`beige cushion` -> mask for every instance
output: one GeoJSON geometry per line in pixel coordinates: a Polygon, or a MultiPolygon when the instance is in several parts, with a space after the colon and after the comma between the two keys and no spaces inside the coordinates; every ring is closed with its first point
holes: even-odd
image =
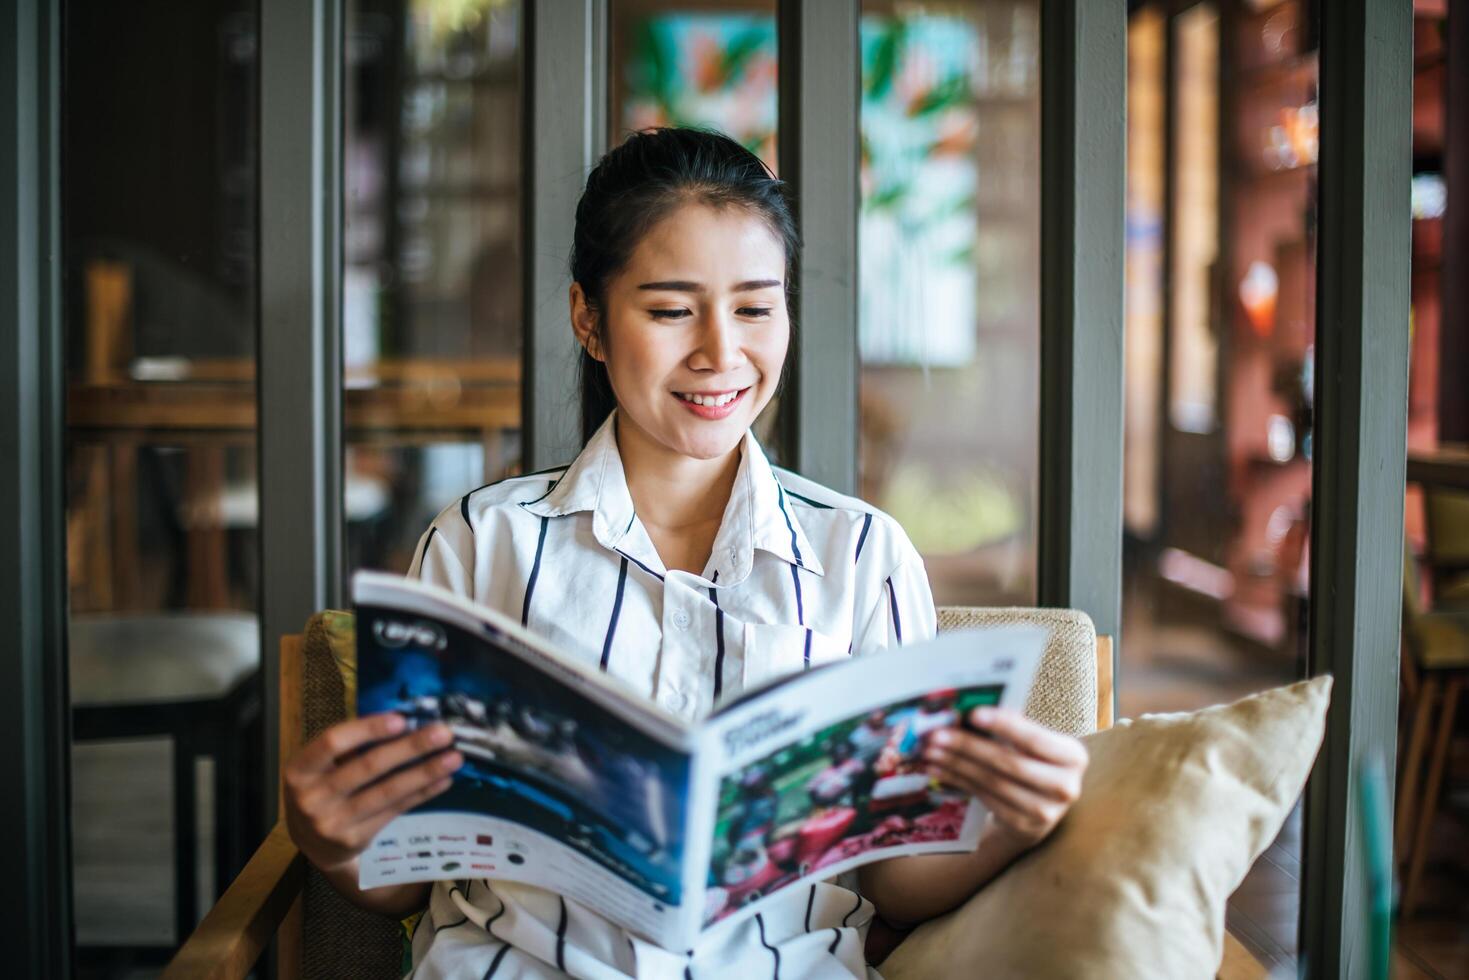
{"type": "Polygon", "coordinates": [[[1322,739],[1331,681],[1323,677],[1193,713],[1144,717],[1086,737],[1091,759],[1080,800],[1053,836],[956,911],[918,928],[880,967],[885,980],[910,980],[951,975],[954,964],[970,964],[987,978],[1213,978],[1223,952],[1225,903],[1260,853],[1272,841],[1301,792],[1322,739]]]}
{"type": "Polygon", "coordinates": [[[938,607],[937,625],[939,632],[973,627],[1018,624],[1039,626],[1048,629],[1050,637],[1025,709],[1027,715],[1052,729],[1077,736],[1095,731],[1097,719],[1096,632],[1087,613],[1072,609],[1017,607],[938,607]]]}

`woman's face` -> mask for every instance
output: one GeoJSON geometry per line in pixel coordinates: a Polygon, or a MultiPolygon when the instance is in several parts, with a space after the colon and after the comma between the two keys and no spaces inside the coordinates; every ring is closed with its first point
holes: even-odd
{"type": "Polygon", "coordinates": [[[679,208],[654,226],[639,243],[622,271],[609,284],[600,323],[587,307],[579,286],[572,288],[573,321],[579,340],[606,366],[619,409],[619,434],[698,460],[719,458],[733,450],[777,389],[791,330],[785,298],[785,252],[781,241],[763,219],[744,210],[691,204],[679,208]]]}

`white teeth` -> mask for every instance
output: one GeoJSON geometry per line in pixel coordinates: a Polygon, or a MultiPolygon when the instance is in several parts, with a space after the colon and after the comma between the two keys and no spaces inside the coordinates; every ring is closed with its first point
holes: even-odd
{"type": "Polygon", "coordinates": [[[739,392],[735,391],[716,396],[708,396],[696,394],[677,393],[680,398],[698,405],[718,407],[728,404],[738,396],[739,392]]]}

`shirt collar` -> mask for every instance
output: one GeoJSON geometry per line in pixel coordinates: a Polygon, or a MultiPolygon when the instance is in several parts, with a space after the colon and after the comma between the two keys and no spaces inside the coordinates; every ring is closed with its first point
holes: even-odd
{"type": "MultiPolygon", "coordinates": [[[[762,550],[820,576],[825,573],[796,515],[794,507],[752,432],[747,431],[741,443],[741,461],[706,571],[710,579],[720,586],[735,585],[747,578],[753,564],[753,551],[762,550]]],[[[593,533],[599,543],[661,572],[664,567],[641,524],[637,520],[616,440],[614,410],[553,487],[541,498],[520,504],[525,510],[547,518],[589,511],[593,514],[593,533]]]]}
{"type": "Polygon", "coordinates": [[[738,584],[750,574],[754,550],[761,550],[818,575],[823,575],[824,571],[799,521],[794,507],[753,433],[747,431],[741,444],[741,461],[711,557],[711,567],[720,571],[719,584],[738,584]]]}

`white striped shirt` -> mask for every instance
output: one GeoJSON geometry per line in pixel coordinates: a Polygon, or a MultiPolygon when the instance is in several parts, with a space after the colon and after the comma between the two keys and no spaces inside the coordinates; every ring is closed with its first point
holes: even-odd
{"type": "MultiPolygon", "coordinates": [[[[443,511],[424,535],[410,573],[499,610],[674,712],[693,719],[766,679],[841,657],[874,652],[934,636],[936,615],[922,560],[898,524],[879,510],[769,464],[752,433],[745,434],[737,475],[704,573],[666,570],[634,508],[614,434],[614,413],[570,466],[509,479],[474,491],[443,511]]],[[[652,948],[579,904],[525,885],[480,881],[436,884],[429,911],[413,938],[417,977],[701,977],[705,976],[868,977],[861,950],[872,906],[847,889],[829,883],[795,889],[754,917],[683,954],[652,948]]]]}

